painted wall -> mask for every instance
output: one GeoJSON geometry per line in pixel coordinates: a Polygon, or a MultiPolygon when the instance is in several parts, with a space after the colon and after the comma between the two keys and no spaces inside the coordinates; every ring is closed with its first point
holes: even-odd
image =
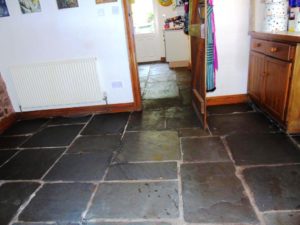
{"type": "Polygon", "coordinates": [[[19,65],[43,62],[92,57],[98,57],[102,73],[100,78],[103,83],[103,89],[108,93],[108,104],[133,102],[133,98],[128,58],[127,47],[121,0],[116,3],[102,4],[96,5],[94,0],[79,0],[79,7],[77,8],[58,10],[56,1],[40,0],[42,9],[41,13],[28,14],[24,15],[21,13],[18,1],[7,1],[11,17],[0,18],[0,31],[1,35],[0,48],[0,70],[8,87],[8,91],[15,109],[18,110],[18,102],[10,76],[9,67],[13,65],[19,65]],[[123,84],[121,88],[113,88],[111,83],[120,81],[123,84]]]}
{"type": "MultiPolygon", "coordinates": [[[[148,0],[153,2],[153,8],[155,16],[155,24],[156,30],[155,34],[139,34],[135,35],[136,46],[137,52],[137,58],[138,62],[142,62],[157,61],[161,60],[161,58],[166,56],[165,51],[164,33],[163,28],[165,19],[173,17],[184,14],[184,7],[178,7],[174,9],[173,5],[166,7],[160,5],[157,0],[148,0]]],[[[140,0],[143,1],[145,0],[140,0]]]]}
{"type": "MultiPolygon", "coordinates": [[[[184,14],[184,10],[183,7],[178,7],[174,9],[173,5],[165,7],[160,5],[157,0],[148,0],[153,2],[153,8],[155,16],[155,26],[156,32],[153,34],[135,34],[135,40],[137,52],[137,60],[140,64],[142,62],[157,61],[161,60],[161,58],[166,56],[165,50],[164,33],[163,29],[165,22],[166,18],[169,18],[184,14]]],[[[143,1],[145,0],[140,0],[143,1]]]]}
{"type": "Polygon", "coordinates": [[[173,5],[166,7],[164,7],[159,4],[158,4],[157,0],[154,0],[155,8],[157,17],[158,31],[158,41],[159,51],[160,57],[165,57],[165,48],[164,41],[163,28],[165,19],[181,15],[184,15],[184,8],[182,7],[178,7],[175,9],[174,10],[173,5]]]}
{"type": "MultiPolygon", "coordinates": [[[[233,0],[214,0],[215,7],[215,11],[217,31],[217,40],[219,55],[219,70],[217,73],[217,89],[214,93],[209,93],[208,96],[217,96],[241,94],[247,93],[248,71],[250,40],[250,38],[248,34],[249,30],[250,5],[252,0],[245,0],[241,1],[233,0]]],[[[164,21],[164,16],[169,17],[180,15],[184,13],[183,7],[179,7],[175,12],[172,6],[167,7],[163,7],[156,3],[156,8],[158,19],[158,23],[160,27],[159,37],[160,43],[161,56],[164,56],[164,47],[162,26],[164,21]]],[[[261,9],[259,6],[256,13],[261,17],[261,9]]],[[[259,27],[261,23],[257,23],[256,26],[259,27]]],[[[259,0],[255,0],[261,4],[259,0]]]]}
{"type": "Polygon", "coordinates": [[[264,2],[260,0],[254,0],[252,5],[252,9],[254,16],[252,23],[253,23],[253,30],[258,32],[263,30],[263,25],[265,10],[265,2],[264,2]]]}
{"type": "Polygon", "coordinates": [[[249,28],[250,0],[236,1],[238,0],[215,0],[215,15],[217,30],[217,40],[219,56],[219,70],[217,73],[217,90],[214,92],[209,94],[208,96],[218,96],[240,94],[247,93],[248,65],[249,58],[250,38],[248,34],[249,28]]]}

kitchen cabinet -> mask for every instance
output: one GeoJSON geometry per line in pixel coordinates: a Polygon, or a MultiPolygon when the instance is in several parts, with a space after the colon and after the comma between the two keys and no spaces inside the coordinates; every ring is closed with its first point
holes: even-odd
{"type": "Polygon", "coordinates": [[[265,91],[264,96],[263,103],[272,114],[278,119],[283,122],[284,122],[287,105],[287,101],[289,90],[289,84],[290,80],[291,70],[292,63],[287,62],[276,59],[269,57],[265,57],[265,68],[264,81],[265,85],[263,89],[265,91]]]}
{"type": "Polygon", "coordinates": [[[268,113],[284,127],[289,133],[296,133],[300,132],[300,47],[300,36],[291,36],[284,34],[273,34],[252,32],[250,59],[249,68],[248,93],[251,99],[266,112],[268,113]]]}
{"type": "Polygon", "coordinates": [[[248,91],[250,96],[256,100],[256,102],[261,103],[263,100],[263,87],[264,67],[264,61],[265,57],[263,54],[259,54],[255,52],[251,52],[250,57],[250,63],[249,76],[248,91]]]}

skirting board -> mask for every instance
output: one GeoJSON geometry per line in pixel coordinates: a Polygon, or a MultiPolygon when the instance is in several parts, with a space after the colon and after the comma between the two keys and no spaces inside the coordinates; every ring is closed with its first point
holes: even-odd
{"type": "Polygon", "coordinates": [[[175,61],[173,62],[169,62],[169,67],[172,68],[185,68],[183,67],[188,68],[189,66],[189,61],[175,61]]]}
{"type": "Polygon", "coordinates": [[[18,118],[16,113],[14,113],[5,118],[0,121],[0,134],[2,133],[13,124],[17,121],[18,118]]]}
{"type": "Polygon", "coordinates": [[[26,112],[17,113],[18,118],[20,119],[24,119],[45,118],[62,116],[66,117],[71,116],[77,116],[90,114],[97,113],[95,114],[108,113],[113,113],[126,112],[139,111],[142,109],[136,107],[134,103],[123,103],[121,104],[104,105],[98,106],[77,107],[71,108],[67,108],[57,109],[45,110],[26,112]]]}
{"type": "Polygon", "coordinates": [[[161,62],[166,62],[166,57],[161,57],[161,61],[160,59],[161,62]]]}
{"type": "Polygon", "coordinates": [[[248,95],[246,94],[240,94],[238,95],[233,95],[221,96],[211,97],[207,97],[207,106],[225,105],[230,104],[234,104],[245,103],[249,101],[248,95]]]}

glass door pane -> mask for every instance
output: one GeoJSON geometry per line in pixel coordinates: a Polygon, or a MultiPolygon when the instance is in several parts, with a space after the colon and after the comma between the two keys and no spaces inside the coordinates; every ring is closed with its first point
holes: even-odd
{"type": "Polygon", "coordinates": [[[155,16],[154,11],[153,0],[135,0],[132,6],[133,25],[134,25],[135,34],[142,34],[155,33],[155,16]]]}

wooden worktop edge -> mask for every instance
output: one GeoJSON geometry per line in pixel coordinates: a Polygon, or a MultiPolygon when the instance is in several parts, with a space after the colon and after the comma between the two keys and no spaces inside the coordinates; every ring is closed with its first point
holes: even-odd
{"type": "Polygon", "coordinates": [[[249,34],[252,38],[265,39],[263,40],[276,41],[294,43],[300,43],[300,35],[298,36],[291,35],[285,34],[266,33],[262,32],[257,32],[251,31],[253,32],[249,32],[249,34]]]}

